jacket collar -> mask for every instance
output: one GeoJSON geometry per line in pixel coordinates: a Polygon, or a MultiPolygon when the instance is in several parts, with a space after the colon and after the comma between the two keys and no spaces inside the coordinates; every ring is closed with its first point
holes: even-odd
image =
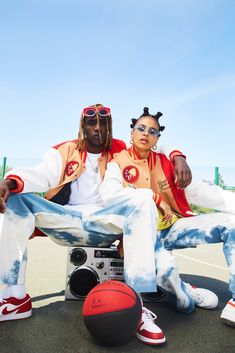
{"type": "MultiPolygon", "coordinates": [[[[150,170],[152,170],[156,163],[157,152],[151,151],[150,152],[147,159],[150,170]]],[[[135,146],[131,146],[128,150],[128,154],[130,155],[132,159],[137,160],[143,160],[143,159],[139,154],[134,147],[135,146]]]]}

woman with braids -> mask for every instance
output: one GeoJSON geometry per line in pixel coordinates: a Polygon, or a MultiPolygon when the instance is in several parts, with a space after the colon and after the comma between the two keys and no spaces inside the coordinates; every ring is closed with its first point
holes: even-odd
{"type": "MultiPolygon", "coordinates": [[[[194,311],[194,305],[209,309],[215,308],[218,303],[218,298],[214,293],[206,289],[193,287],[189,284],[181,281],[174,258],[169,250],[196,246],[203,243],[224,243],[224,252],[230,271],[230,287],[233,297],[228,303],[222,313],[221,318],[230,325],[235,325],[235,197],[233,193],[224,191],[216,186],[209,186],[206,182],[194,181],[183,190],[175,182],[173,165],[164,154],[154,152],[164,127],[159,124],[160,112],[155,115],[150,114],[148,108],[144,108],[143,114],[137,119],[132,119],[131,128],[132,147],[114,155],[114,159],[108,165],[100,191],[106,205],[113,205],[120,196],[142,194],[145,205],[145,214],[139,213],[142,233],[138,236],[133,234],[133,226],[131,222],[127,225],[126,234],[123,238],[123,245],[128,283],[139,292],[156,290],[156,284],[166,290],[175,305],[177,310],[188,313],[194,311]],[[223,212],[213,214],[195,215],[190,208],[189,202],[204,207],[213,208],[223,212]],[[146,233],[146,223],[148,223],[148,230],[146,233]],[[133,237],[136,243],[133,247],[133,237]]],[[[154,314],[144,309],[142,317],[148,317],[149,321],[143,321],[137,333],[138,338],[149,344],[157,344],[159,331],[154,323],[154,314]]]]}
{"type": "MultiPolygon", "coordinates": [[[[131,200],[129,196],[120,197],[118,202],[113,207],[105,207],[98,190],[105,172],[107,162],[111,160],[114,154],[126,148],[124,141],[112,139],[112,122],[110,109],[100,104],[96,104],[83,109],[81,116],[80,127],[78,139],[61,143],[48,150],[44,156],[42,163],[34,168],[21,168],[10,171],[0,183],[0,284],[6,285],[0,296],[0,321],[15,320],[30,317],[32,312],[31,297],[26,293],[25,282],[25,271],[27,259],[27,242],[36,227],[59,245],[78,246],[108,246],[121,237],[124,228],[124,236],[131,219],[137,230],[141,228],[141,223],[137,216],[145,207],[144,197],[140,195],[131,200]],[[32,192],[45,192],[45,199],[38,196],[32,192]]],[[[178,151],[178,158],[175,157],[176,169],[180,180],[184,184],[190,182],[190,174],[184,159],[178,151]]],[[[146,232],[150,230],[146,227],[146,232]]]]}

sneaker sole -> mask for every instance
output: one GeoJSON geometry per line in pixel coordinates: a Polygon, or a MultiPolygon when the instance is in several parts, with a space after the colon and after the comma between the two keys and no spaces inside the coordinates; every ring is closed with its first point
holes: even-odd
{"type": "Polygon", "coordinates": [[[16,320],[29,318],[30,317],[32,316],[32,310],[26,312],[25,313],[15,314],[16,313],[12,314],[8,314],[5,316],[1,316],[0,318],[0,322],[16,320]]]}
{"type": "Polygon", "coordinates": [[[196,306],[202,308],[203,309],[212,310],[216,308],[217,308],[218,304],[218,303],[213,305],[205,306],[207,305],[199,304],[195,303],[196,306]]]}
{"type": "Polygon", "coordinates": [[[156,340],[152,339],[146,338],[137,333],[136,332],[136,337],[141,341],[147,344],[152,345],[160,345],[166,342],[166,337],[165,337],[161,339],[156,340]]]}
{"type": "Polygon", "coordinates": [[[220,317],[223,322],[228,325],[235,327],[235,323],[232,318],[230,320],[229,316],[225,317],[221,317],[223,316],[220,317]]]}

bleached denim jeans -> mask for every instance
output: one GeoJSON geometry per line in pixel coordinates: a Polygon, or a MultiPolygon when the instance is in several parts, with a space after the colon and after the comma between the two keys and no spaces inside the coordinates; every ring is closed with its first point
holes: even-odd
{"type": "Polygon", "coordinates": [[[152,199],[152,193],[146,189],[137,189],[130,195],[123,195],[117,198],[110,204],[96,212],[86,215],[65,206],[58,205],[32,194],[11,195],[8,200],[6,213],[0,216],[0,283],[8,285],[25,283],[25,273],[27,258],[27,241],[36,226],[46,234],[54,241],[60,245],[79,246],[108,246],[123,235],[125,253],[124,264],[125,282],[138,292],[151,292],[157,290],[157,285],[165,289],[173,295],[177,309],[186,312],[191,312],[194,307],[194,303],[188,295],[183,283],[180,278],[174,257],[169,250],[195,246],[202,243],[213,243],[224,242],[224,250],[230,271],[230,289],[234,294],[234,251],[235,217],[228,214],[220,213],[192,217],[179,220],[168,230],[156,235],[157,216],[156,207],[152,199]]]}
{"type": "MultiPolygon", "coordinates": [[[[235,216],[228,213],[222,213],[207,214],[186,218],[182,218],[175,222],[173,226],[165,231],[161,231],[157,240],[168,250],[179,249],[191,247],[195,247],[200,244],[223,243],[223,250],[230,273],[229,284],[229,288],[233,296],[235,296],[235,216]]],[[[168,266],[161,271],[161,265],[164,262],[160,260],[157,266],[159,271],[166,272],[170,270],[168,266]]],[[[159,282],[164,279],[163,275],[159,277],[158,285],[162,285],[159,282]]],[[[158,244],[156,251],[162,247],[158,244]]]]}
{"type": "Polygon", "coordinates": [[[86,215],[70,208],[53,203],[33,194],[12,194],[7,201],[7,209],[5,213],[0,215],[0,283],[5,285],[24,284],[27,258],[27,242],[36,226],[58,244],[66,246],[98,246],[103,247],[108,246],[123,235],[125,252],[124,270],[126,283],[132,287],[138,292],[147,292],[156,291],[156,264],[154,250],[156,239],[156,231],[157,216],[156,207],[152,199],[152,194],[150,190],[139,189],[130,196],[122,196],[115,200],[116,202],[93,213],[86,215]]]}

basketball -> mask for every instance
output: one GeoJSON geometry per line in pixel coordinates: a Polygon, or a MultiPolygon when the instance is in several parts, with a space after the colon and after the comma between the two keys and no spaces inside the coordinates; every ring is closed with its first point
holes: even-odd
{"type": "Polygon", "coordinates": [[[136,331],[141,318],[142,310],[142,304],[136,292],[129,286],[119,281],[111,280],[97,285],[88,293],[83,306],[83,316],[85,325],[91,335],[101,342],[107,345],[116,346],[124,344],[130,341],[135,334],[136,331]]]}

